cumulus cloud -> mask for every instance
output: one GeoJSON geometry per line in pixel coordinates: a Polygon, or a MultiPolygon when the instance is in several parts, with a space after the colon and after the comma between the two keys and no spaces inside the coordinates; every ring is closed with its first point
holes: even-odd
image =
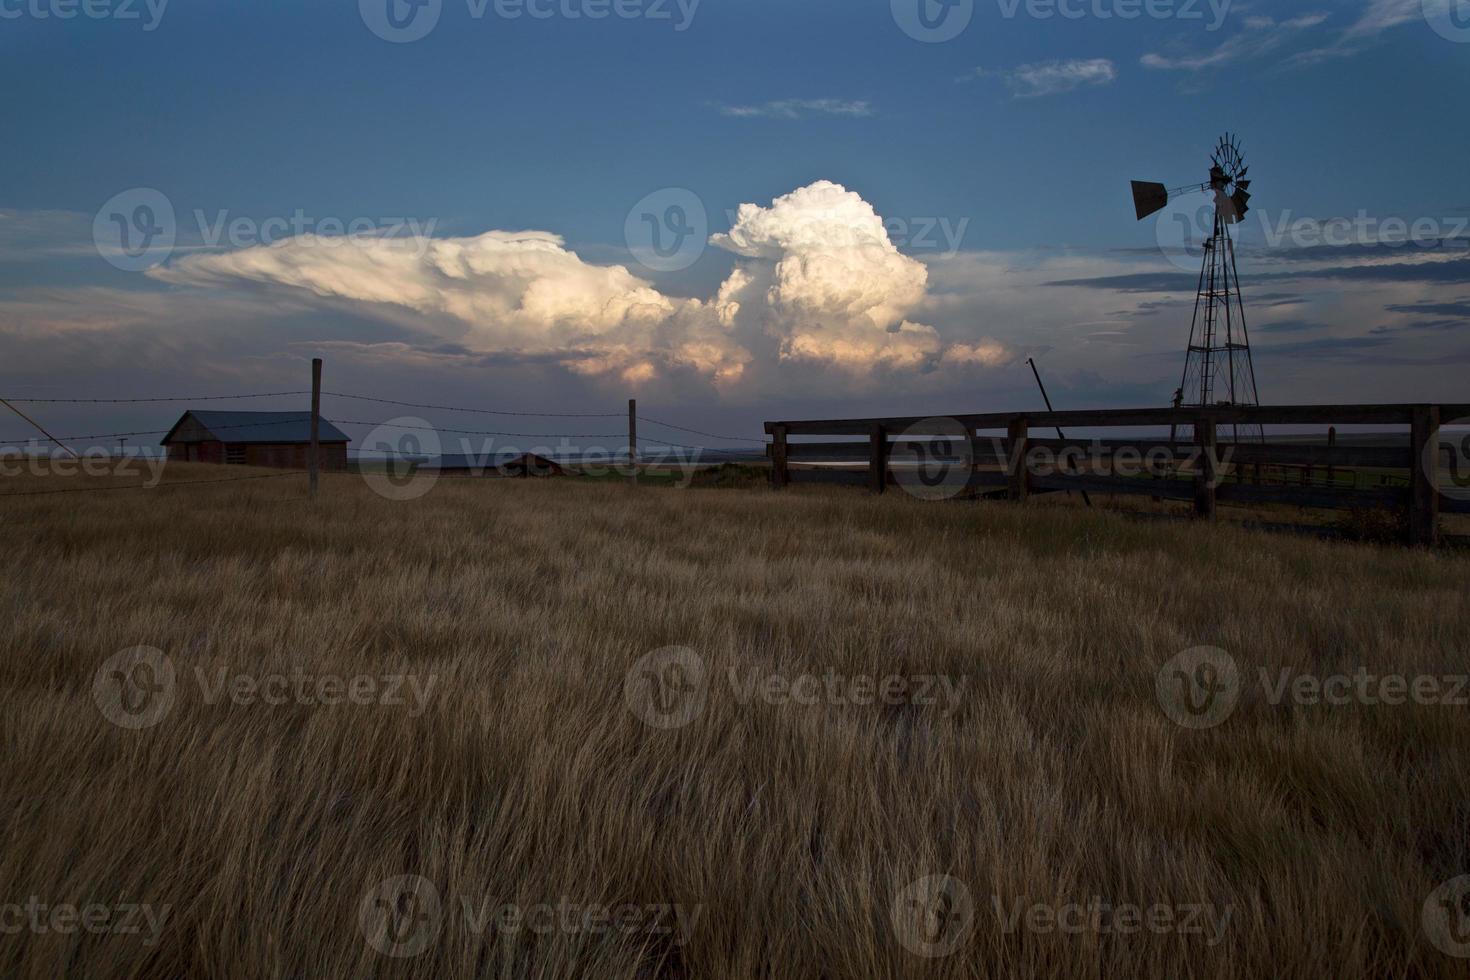
{"type": "Polygon", "coordinates": [[[670,297],[623,266],[590,264],[548,231],[490,232],[467,238],[410,239],[380,238],[328,239],[307,235],[230,252],[184,256],[149,273],[163,282],[198,287],[257,285],[339,302],[410,315],[416,327],[466,350],[514,352],[519,356],[558,357],[566,369],[584,375],[615,374],[634,384],[671,371],[690,371],[719,385],[739,383],[759,356],[835,369],[849,376],[885,371],[1003,364],[1005,351],[999,344],[955,348],[948,354],[936,328],[917,321],[915,314],[927,299],[926,265],[901,253],[890,240],[881,217],[860,195],[829,181],[820,181],[775,199],[769,206],[742,204],[728,233],[712,235],[711,243],[740,259],[710,300],[670,297]]]}

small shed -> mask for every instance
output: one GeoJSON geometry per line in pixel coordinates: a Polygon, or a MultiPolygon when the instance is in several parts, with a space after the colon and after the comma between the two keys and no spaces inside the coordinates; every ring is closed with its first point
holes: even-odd
{"type": "MultiPolygon", "coordinates": [[[[198,411],[190,410],[185,412],[163,439],[170,460],[283,468],[306,468],[309,462],[311,418],[310,412],[198,411]]],[[[325,419],[321,419],[319,426],[320,466],[325,470],[346,470],[348,436],[325,419]]]]}

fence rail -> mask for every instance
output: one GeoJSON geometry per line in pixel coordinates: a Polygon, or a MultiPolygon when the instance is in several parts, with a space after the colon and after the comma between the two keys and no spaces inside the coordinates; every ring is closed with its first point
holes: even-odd
{"type": "Polygon", "coordinates": [[[1334,405],[1140,409],[966,414],[956,416],[766,421],[773,487],[811,483],[862,485],[882,494],[893,480],[895,455],[917,466],[962,465],[966,470],[953,489],[969,494],[1001,491],[1012,500],[1024,501],[1034,492],[1083,491],[1192,501],[1197,517],[1214,518],[1217,503],[1283,503],[1306,507],[1399,509],[1407,513],[1408,538],[1419,545],[1437,542],[1440,511],[1470,513],[1470,501],[1444,498],[1437,485],[1442,453],[1428,449],[1437,442],[1441,422],[1470,418],[1470,404],[1342,404],[1334,405]],[[1401,446],[1305,443],[1222,438],[1247,428],[1283,425],[1407,426],[1408,442],[1401,446]],[[1126,429],[1132,427],[1170,427],[1170,438],[1032,438],[1032,429],[1126,429]],[[1338,472],[1364,470],[1405,472],[1406,485],[1347,489],[1335,484],[1338,472]],[[1146,459],[1164,468],[1138,476],[1114,472],[1124,457],[1146,459]],[[1262,483],[1262,471],[1267,467],[1299,475],[1299,485],[1262,483]],[[863,441],[793,441],[793,437],[845,437],[867,436],[863,441]],[[1062,464],[1041,472],[1036,458],[1039,451],[1062,464]],[[864,464],[865,473],[835,467],[840,463],[864,464]],[[1329,485],[1313,485],[1313,472],[1326,476],[1329,485]]]}

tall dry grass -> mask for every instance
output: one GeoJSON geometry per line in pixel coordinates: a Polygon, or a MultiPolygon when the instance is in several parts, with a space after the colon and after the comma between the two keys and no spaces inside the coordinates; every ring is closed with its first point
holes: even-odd
{"type": "MultiPolygon", "coordinates": [[[[1423,930],[1423,904],[1440,884],[1470,870],[1470,708],[1439,705],[1275,705],[1248,687],[1236,712],[1215,729],[1186,730],[1166,718],[1154,691],[1159,666],[1187,647],[1225,648],[1244,670],[1460,674],[1470,671],[1470,559],[1194,526],[1146,525],[1065,508],[923,504],[895,494],[650,489],[566,482],[444,481],[420,501],[389,503],[344,474],[326,477],[320,502],[302,501],[300,478],[150,491],[2,498],[7,644],[0,666],[0,903],[143,903],[168,913],[155,936],[24,930],[0,935],[0,975],[8,977],[1139,977],[1464,977],[1470,962],[1437,950],[1423,930]],[[728,679],[756,674],[941,675],[963,689],[957,706],[743,703],[728,679]],[[432,686],[424,705],[209,703],[194,668],[208,676],[411,674],[432,686]],[[117,651],[143,644],[164,651],[179,671],[172,709],[152,727],[129,731],[106,720],[93,694],[98,667],[117,651]],[[644,723],[624,699],[627,671],[651,650],[687,646],[708,670],[702,710],[681,728],[644,723]],[[1094,901],[1204,907],[1228,916],[1224,933],[1053,931],[1011,913],[1094,901]],[[404,874],[429,882],[443,909],[422,953],[396,958],[374,949],[362,926],[380,882],[404,874]],[[463,905],[680,906],[674,927],[591,929],[476,929],[463,905]],[[953,952],[921,956],[905,923],[913,883],[938,874],[961,884],[972,906],[918,907],[919,938],[944,937],[953,952]]],[[[217,475],[215,470],[177,466],[169,480],[217,475]]]]}

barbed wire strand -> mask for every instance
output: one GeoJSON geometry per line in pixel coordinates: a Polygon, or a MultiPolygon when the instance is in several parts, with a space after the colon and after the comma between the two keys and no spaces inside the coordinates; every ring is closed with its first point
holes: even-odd
{"type": "Polygon", "coordinates": [[[11,399],[11,401],[24,404],[115,404],[231,400],[255,398],[310,395],[311,391],[284,391],[247,394],[183,397],[117,398],[103,399],[57,398],[53,399],[41,398],[27,398],[11,399]]]}

